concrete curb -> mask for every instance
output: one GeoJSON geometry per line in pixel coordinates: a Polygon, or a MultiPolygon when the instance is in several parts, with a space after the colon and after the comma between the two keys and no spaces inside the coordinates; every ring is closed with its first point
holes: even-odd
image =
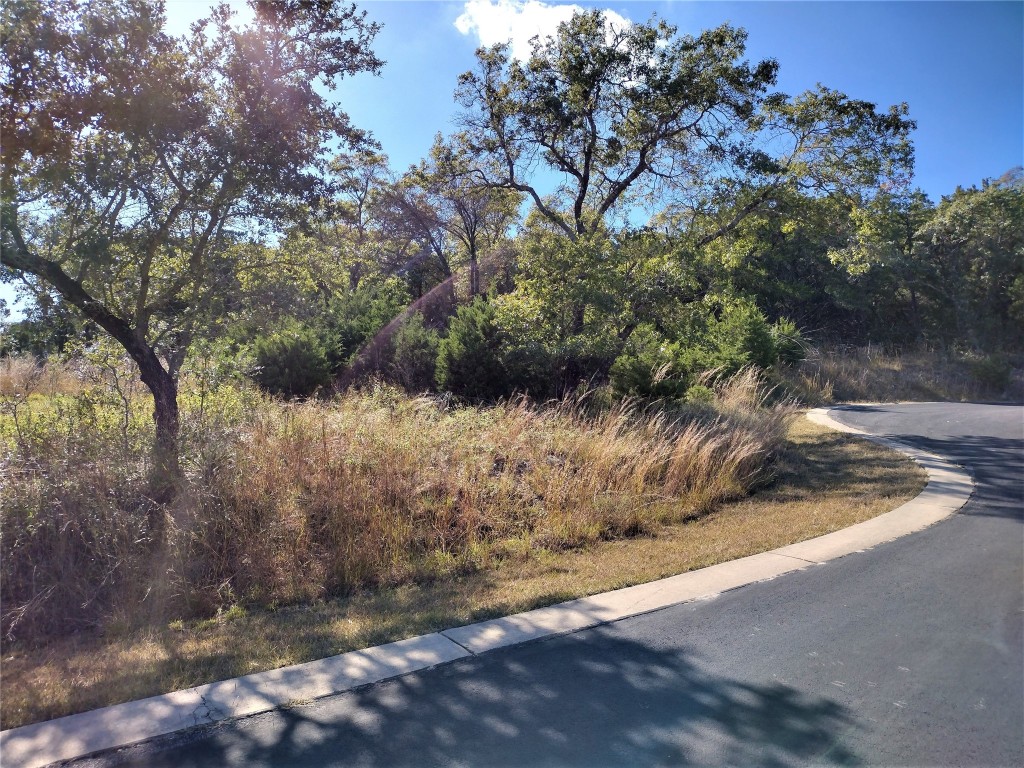
{"type": "Polygon", "coordinates": [[[0,757],[4,768],[34,768],[132,744],[191,727],[246,716],[331,695],[499,648],[592,627],[693,600],[710,598],[723,592],[864,550],[924,528],[958,511],[974,491],[970,473],[944,459],[890,439],[873,436],[830,419],[827,409],[816,409],[806,414],[810,420],[843,432],[856,434],[910,456],[928,472],[928,483],[920,495],[892,511],[839,531],[781,548],[672,577],[522,613],[280,669],[267,671],[0,732],[0,757]]]}

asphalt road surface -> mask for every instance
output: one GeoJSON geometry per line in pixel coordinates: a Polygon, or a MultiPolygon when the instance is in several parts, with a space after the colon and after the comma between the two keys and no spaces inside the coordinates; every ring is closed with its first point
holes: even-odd
{"type": "Polygon", "coordinates": [[[190,766],[511,766],[804,765],[1024,765],[1024,412],[1020,406],[917,404],[854,408],[832,416],[875,433],[892,435],[963,463],[976,475],[977,493],[960,513],[922,532],[876,548],[700,602],[684,604],[598,628],[487,654],[308,704],[166,737],[75,765],[190,766]]]}

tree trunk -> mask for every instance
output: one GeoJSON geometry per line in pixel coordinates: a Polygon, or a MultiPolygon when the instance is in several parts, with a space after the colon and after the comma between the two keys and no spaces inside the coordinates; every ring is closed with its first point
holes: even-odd
{"type": "Polygon", "coordinates": [[[574,307],[572,311],[572,318],[571,333],[574,335],[579,335],[583,333],[585,326],[585,305],[580,304],[574,307]]]}
{"type": "Polygon", "coordinates": [[[471,253],[469,262],[470,266],[470,295],[470,301],[480,293],[479,274],[479,265],[475,253],[471,253]]]}
{"type": "Polygon", "coordinates": [[[910,294],[913,322],[916,340],[919,341],[922,339],[922,325],[920,315],[919,304],[916,290],[914,286],[908,282],[908,286],[910,294]]]}
{"type": "MultiPolygon", "coordinates": [[[[31,252],[18,229],[16,211],[5,204],[3,211],[10,241],[5,237],[0,259],[4,266],[38,276],[50,284],[71,304],[110,334],[126,351],[139,368],[142,380],[153,394],[155,405],[156,438],[153,450],[153,471],[151,479],[151,493],[158,506],[172,501],[177,493],[182,476],[178,458],[179,419],[176,380],[170,369],[165,368],[151,345],[124,319],[116,315],[86,291],[82,284],[64,272],[60,265],[42,258],[31,252]]],[[[157,515],[161,521],[153,533],[162,533],[163,511],[150,513],[157,515]]]]}
{"type": "Polygon", "coordinates": [[[135,361],[140,367],[142,380],[152,393],[154,400],[154,417],[156,429],[150,484],[153,500],[162,505],[171,502],[177,494],[182,476],[178,455],[180,422],[177,398],[177,387],[173,376],[165,370],[154,354],[135,361]]]}

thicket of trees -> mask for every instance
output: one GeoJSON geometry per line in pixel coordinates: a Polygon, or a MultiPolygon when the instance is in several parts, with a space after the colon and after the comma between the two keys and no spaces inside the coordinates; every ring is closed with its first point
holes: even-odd
{"type": "Polygon", "coordinates": [[[69,340],[110,335],[135,362],[157,405],[156,486],[172,491],[177,468],[177,385],[182,365],[197,342],[240,364],[261,386],[286,396],[307,396],[375,374],[417,391],[436,388],[468,398],[494,399],[522,391],[543,399],[588,383],[609,381],[618,393],[650,397],[701,398],[700,373],[799,361],[805,339],[933,345],[983,352],[1019,352],[1024,311],[1024,178],[1019,169],[933,203],[912,187],[912,122],[903,104],[885,110],[823,87],[793,97],[774,92],[777,64],[745,60],[745,31],[725,25],[691,37],[660,21],[612,30],[599,11],[580,13],[518,62],[504,45],[478,51],[476,68],[460,76],[454,96],[462,107],[459,130],[437,139],[428,157],[402,174],[322,91],[341,77],[381,68],[370,47],[377,28],[352,5],[254,0],[255,20],[243,29],[221,8],[181,39],[164,33],[162,10],[150,0],[11,0],[2,29],[2,278],[18,281],[36,298],[26,317],[5,327],[3,352],[59,353],[69,340]]]}

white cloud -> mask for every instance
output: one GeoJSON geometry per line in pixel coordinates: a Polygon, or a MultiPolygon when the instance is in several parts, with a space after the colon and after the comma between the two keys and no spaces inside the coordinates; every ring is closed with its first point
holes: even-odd
{"type": "MultiPolygon", "coordinates": [[[[482,46],[510,42],[512,57],[525,61],[531,53],[530,39],[538,35],[542,38],[555,35],[559,24],[570,19],[574,13],[585,10],[576,4],[554,5],[534,0],[466,0],[463,12],[455,21],[455,28],[464,35],[475,34],[482,46]]],[[[632,24],[629,20],[611,10],[605,10],[605,21],[617,29],[624,29],[632,24]]]]}

